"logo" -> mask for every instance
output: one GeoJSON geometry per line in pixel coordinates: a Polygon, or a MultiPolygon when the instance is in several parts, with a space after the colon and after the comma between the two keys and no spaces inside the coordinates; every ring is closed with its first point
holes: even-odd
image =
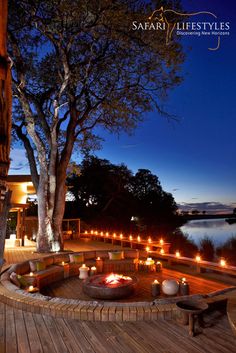
{"type": "Polygon", "coordinates": [[[149,18],[148,16],[148,22],[143,22],[133,21],[132,26],[132,30],[147,30],[166,31],[166,45],[169,45],[172,41],[172,37],[174,32],[177,36],[211,36],[216,40],[214,46],[207,48],[212,51],[218,50],[220,48],[221,38],[223,36],[229,35],[230,26],[230,22],[218,22],[217,17],[214,13],[207,11],[202,11],[190,13],[184,13],[180,12],[170,9],[166,9],[165,10],[163,6],[153,12],[149,18]],[[192,21],[192,19],[195,20],[199,15],[206,16],[206,18],[212,18],[212,21],[192,21]]]}

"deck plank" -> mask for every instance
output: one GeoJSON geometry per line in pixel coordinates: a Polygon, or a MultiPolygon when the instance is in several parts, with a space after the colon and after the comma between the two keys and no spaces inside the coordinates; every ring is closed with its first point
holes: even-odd
{"type": "Polygon", "coordinates": [[[6,306],[6,319],[5,317],[6,323],[5,321],[6,329],[6,353],[17,353],[18,349],[17,349],[16,330],[14,316],[14,312],[12,307],[6,306]]]}

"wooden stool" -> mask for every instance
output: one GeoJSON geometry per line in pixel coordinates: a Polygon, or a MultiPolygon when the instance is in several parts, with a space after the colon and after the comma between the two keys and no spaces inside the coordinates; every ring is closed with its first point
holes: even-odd
{"type": "Polygon", "coordinates": [[[184,300],[176,303],[177,308],[183,313],[185,317],[188,315],[189,327],[189,334],[192,338],[195,334],[195,325],[197,321],[200,327],[200,314],[201,314],[208,308],[208,304],[202,301],[184,300]]]}

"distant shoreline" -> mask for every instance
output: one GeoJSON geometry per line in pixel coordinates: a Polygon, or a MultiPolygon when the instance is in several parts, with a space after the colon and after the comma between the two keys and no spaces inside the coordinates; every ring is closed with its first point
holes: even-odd
{"type": "Polygon", "coordinates": [[[181,216],[183,220],[187,222],[188,221],[193,220],[216,219],[233,218],[235,218],[235,215],[231,213],[229,214],[208,214],[188,215],[181,216]]]}

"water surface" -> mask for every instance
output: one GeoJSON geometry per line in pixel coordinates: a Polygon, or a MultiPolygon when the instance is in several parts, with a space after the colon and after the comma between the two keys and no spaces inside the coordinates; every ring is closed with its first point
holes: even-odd
{"type": "Polygon", "coordinates": [[[232,236],[236,236],[236,223],[230,225],[223,219],[206,219],[202,220],[194,220],[188,221],[185,225],[180,228],[183,233],[187,233],[195,242],[199,246],[200,239],[206,236],[210,237],[212,239],[216,246],[220,245],[232,236]]]}

